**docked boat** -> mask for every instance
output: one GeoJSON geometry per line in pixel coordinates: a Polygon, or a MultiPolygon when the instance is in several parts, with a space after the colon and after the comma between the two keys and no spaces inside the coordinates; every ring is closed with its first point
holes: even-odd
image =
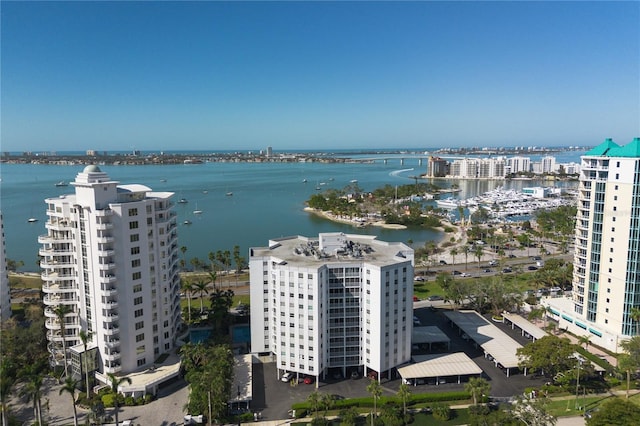
{"type": "Polygon", "coordinates": [[[448,199],[436,200],[436,205],[440,208],[449,209],[453,209],[457,208],[461,206],[461,204],[460,200],[451,198],[446,198],[448,199]]]}
{"type": "Polygon", "coordinates": [[[56,187],[64,187],[68,186],[68,183],[64,181],[60,181],[55,184],[56,187]]]}

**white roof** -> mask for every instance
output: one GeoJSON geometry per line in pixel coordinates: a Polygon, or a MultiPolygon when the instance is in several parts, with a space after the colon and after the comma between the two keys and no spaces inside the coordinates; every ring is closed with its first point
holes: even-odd
{"type": "Polygon", "coordinates": [[[511,368],[518,367],[519,362],[519,358],[516,354],[517,349],[523,347],[521,345],[490,322],[475,311],[468,310],[447,312],[443,313],[470,337],[474,341],[482,347],[485,352],[493,356],[493,358],[505,368],[511,368]]]}
{"type": "Polygon", "coordinates": [[[530,335],[536,340],[546,336],[547,334],[546,332],[519,315],[515,314],[507,313],[503,313],[502,316],[509,321],[530,335]]]}
{"type": "Polygon", "coordinates": [[[463,352],[448,354],[433,354],[413,357],[416,363],[399,368],[397,369],[403,379],[421,378],[430,377],[439,377],[469,375],[481,374],[482,370],[463,352]]]}
{"type": "Polygon", "coordinates": [[[450,340],[449,337],[436,326],[423,326],[419,327],[413,327],[412,338],[412,344],[438,343],[444,342],[449,344],[450,340]]]}
{"type": "Polygon", "coordinates": [[[252,401],[252,354],[236,355],[235,357],[234,376],[234,382],[231,394],[232,397],[229,402],[252,401]]]}

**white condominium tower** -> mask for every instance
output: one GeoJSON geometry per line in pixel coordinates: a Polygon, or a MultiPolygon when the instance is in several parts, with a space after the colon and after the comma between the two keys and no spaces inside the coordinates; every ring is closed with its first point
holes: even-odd
{"type": "Polygon", "coordinates": [[[11,311],[10,290],[7,265],[6,260],[4,225],[2,213],[0,211],[0,229],[2,233],[0,239],[0,320],[5,321],[11,316],[11,311]]]}
{"type": "Polygon", "coordinates": [[[593,343],[613,351],[619,351],[619,343],[628,337],[640,334],[639,322],[632,317],[633,308],[640,308],[640,138],[636,138],[626,146],[619,146],[610,139],[587,152],[581,157],[580,179],[577,211],[572,300],[562,299],[547,301],[551,314],[560,321],[560,328],[569,330],[578,335],[588,335],[593,343]]]}
{"type": "Polygon", "coordinates": [[[96,166],[90,164],[74,180],[75,193],[47,199],[47,234],[39,237],[47,336],[52,365],[64,365],[63,349],[82,344],[78,333],[82,330],[92,334],[91,346],[97,349],[97,370],[101,373],[125,374],[151,366],[159,355],[174,349],[174,341],[180,322],[178,250],[176,220],[170,192],[154,192],[149,188],[140,184],[120,185],[96,166]],[[65,305],[70,312],[65,315],[63,326],[58,320],[55,309],[65,305]]]}
{"type": "Polygon", "coordinates": [[[317,377],[328,374],[377,373],[379,378],[394,372],[393,368],[410,360],[413,310],[413,250],[404,244],[378,241],[374,236],[325,233],[314,239],[299,236],[272,240],[264,248],[251,248],[249,261],[251,282],[251,341],[253,353],[269,353],[275,356],[279,370],[317,377]]]}

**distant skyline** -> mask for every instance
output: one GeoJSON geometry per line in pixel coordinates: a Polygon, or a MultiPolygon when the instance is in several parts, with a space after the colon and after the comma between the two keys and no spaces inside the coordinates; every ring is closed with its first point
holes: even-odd
{"type": "Polygon", "coordinates": [[[100,2],[1,2],[1,151],[168,150],[259,150],[271,145],[276,150],[316,149],[415,148],[482,146],[521,146],[596,145],[608,137],[623,145],[640,135],[640,2],[100,2]]]}

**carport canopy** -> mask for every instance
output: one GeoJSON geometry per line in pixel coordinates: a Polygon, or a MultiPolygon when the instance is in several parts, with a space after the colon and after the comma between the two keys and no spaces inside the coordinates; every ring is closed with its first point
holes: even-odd
{"type": "Polygon", "coordinates": [[[448,349],[450,346],[450,338],[436,326],[425,326],[423,327],[414,327],[412,334],[412,344],[428,344],[430,349],[433,343],[446,343],[448,349]]]}
{"type": "Polygon", "coordinates": [[[478,365],[463,352],[448,354],[433,354],[417,356],[412,357],[417,362],[397,369],[403,379],[432,378],[455,376],[481,375],[482,370],[478,365]]]}
{"type": "Polygon", "coordinates": [[[500,363],[506,369],[509,376],[508,369],[518,367],[520,359],[517,355],[517,350],[523,346],[505,333],[475,311],[467,310],[462,311],[457,311],[445,312],[444,315],[462,330],[472,340],[477,344],[482,347],[486,355],[491,355],[496,363],[500,363]]]}
{"type": "Polygon", "coordinates": [[[546,332],[519,315],[505,312],[501,315],[505,318],[504,319],[512,324],[512,330],[514,325],[521,329],[523,333],[527,333],[535,340],[539,339],[547,335],[546,332]]]}

